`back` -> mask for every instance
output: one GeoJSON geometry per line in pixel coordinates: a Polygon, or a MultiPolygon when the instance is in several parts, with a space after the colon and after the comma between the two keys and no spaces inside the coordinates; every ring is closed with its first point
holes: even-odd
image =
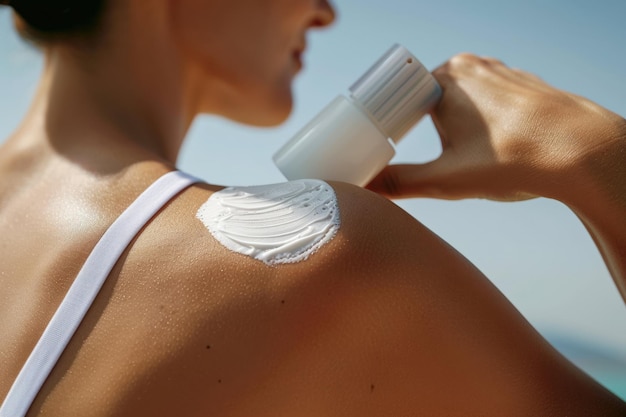
{"type": "MultiPolygon", "coordinates": [[[[139,193],[166,170],[159,164],[145,164],[139,169],[130,168],[117,174],[103,177],[94,175],[58,160],[51,164],[36,159],[0,159],[1,178],[0,187],[0,233],[6,243],[1,249],[3,262],[0,267],[0,325],[2,361],[0,368],[0,398],[4,398],[15,378],[93,247],[106,229],[139,193]]],[[[111,399],[102,393],[110,390],[95,389],[100,381],[107,381],[104,386],[118,386],[107,375],[121,376],[123,369],[132,368],[129,361],[116,361],[123,352],[138,353],[124,342],[139,344],[147,331],[138,331],[133,342],[117,334],[119,328],[141,329],[141,313],[136,310],[147,303],[145,287],[139,292],[126,291],[123,276],[128,276],[130,289],[137,284],[153,287],[152,273],[129,266],[124,270],[126,251],[107,282],[45,385],[31,411],[31,415],[43,410],[44,415],[68,414],[68,410],[77,410],[75,415],[105,415],[111,412],[111,399]],[[61,410],[42,406],[53,400],[59,391],[73,394],[61,401],[61,410]],[[109,313],[108,307],[120,299],[132,298],[133,302],[109,313]],[[99,333],[100,327],[105,336],[100,347],[96,348],[88,341],[99,333]],[[99,323],[113,318],[113,329],[99,323]],[[119,348],[116,354],[108,355],[112,345],[119,348]],[[77,375],[78,384],[69,375],[77,375]],[[77,411],[84,406],[90,410],[77,411]],[[87,362],[81,361],[85,354],[87,362]]],[[[167,254],[149,253],[157,259],[167,254]]]]}

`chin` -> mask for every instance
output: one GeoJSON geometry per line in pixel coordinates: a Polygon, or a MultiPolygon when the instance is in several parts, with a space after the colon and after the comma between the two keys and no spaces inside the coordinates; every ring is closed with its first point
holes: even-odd
{"type": "Polygon", "coordinates": [[[281,94],[252,103],[249,100],[244,110],[243,106],[239,108],[237,114],[233,115],[225,115],[235,121],[249,125],[261,127],[275,127],[285,122],[291,114],[293,107],[293,98],[290,90],[287,94],[281,94]]]}
{"type": "Polygon", "coordinates": [[[238,123],[261,127],[273,127],[284,123],[291,114],[293,107],[292,78],[282,77],[278,81],[256,80],[252,82],[233,81],[222,83],[219,89],[211,91],[211,94],[203,94],[203,98],[212,98],[202,103],[200,113],[218,115],[238,123]]]}
{"type": "Polygon", "coordinates": [[[256,121],[249,123],[261,127],[275,127],[280,125],[284,123],[288,119],[291,114],[291,107],[288,108],[290,109],[278,112],[276,112],[263,116],[258,117],[256,121]]]}

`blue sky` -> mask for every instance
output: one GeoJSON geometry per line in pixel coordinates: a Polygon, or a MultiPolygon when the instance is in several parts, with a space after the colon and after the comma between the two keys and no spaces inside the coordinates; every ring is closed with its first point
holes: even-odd
{"type": "MultiPolygon", "coordinates": [[[[209,116],[198,118],[192,127],[179,161],[179,167],[212,182],[222,184],[256,184],[282,181],[281,173],[272,165],[271,156],[282,144],[336,95],[345,91],[392,43],[398,42],[410,49],[427,67],[434,68],[456,53],[465,51],[497,57],[509,65],[533,72],[557,87],[585,96],[622,115],[626,115],[626,23],[626,0],[529,0],[524,2],[501,0],[441,0],[426,2],[415,0],[337,0],[339,16],[336,26],[310,36],[304,70],[295,83],[296,105],[292,116],[282,127],[271,129],[250,128],[209,116]]],[[[420,199],[400,202],[401,206],[452,244],[480,268],[539,330],[551,337],[555,334],[593,346],[626,360],[626,310],[594,245],[577,218],[558,202],[542,199],[512,204],[474,200],[449,202],[420,199]]],[[[8,11],[4,8],[0,13],[0,142],[10,134],[24,113],[33,92],[41,64],[38,54],[17,40],[12,31],[8,11]]],[[[399,146],[395,162],[419,162],[435,158],[440,150],[438,140],[430,120],[425,119],[399,146]]]]}

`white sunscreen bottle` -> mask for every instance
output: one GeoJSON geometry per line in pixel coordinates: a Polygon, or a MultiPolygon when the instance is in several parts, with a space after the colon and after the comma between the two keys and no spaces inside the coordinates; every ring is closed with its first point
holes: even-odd
{"type": "Polygon", "coordinates": [[[427,69],[405,48],[396,44],[371,67],[350,89],[349,97],[339,96],[333,101],[275,154],[273,160],[288,180],[310,178],[341,181],[364,186],[387,165],[396,152],[392,143],[397,144],[416,123],[435,106],[441,95],[441,88],[427,69]]]}

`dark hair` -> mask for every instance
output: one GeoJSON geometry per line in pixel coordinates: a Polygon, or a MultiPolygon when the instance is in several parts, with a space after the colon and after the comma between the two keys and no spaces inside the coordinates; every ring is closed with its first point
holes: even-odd
{"type": "Polygon", "coordinates": [[[18,31],[27,38],[37,43],[46,43],[53,40],[72,37],[79,35],[93,35],[97,30],[106,0],[0,0],[0,4],[10,5],[18,16],[17,25],[18,31]]]}

